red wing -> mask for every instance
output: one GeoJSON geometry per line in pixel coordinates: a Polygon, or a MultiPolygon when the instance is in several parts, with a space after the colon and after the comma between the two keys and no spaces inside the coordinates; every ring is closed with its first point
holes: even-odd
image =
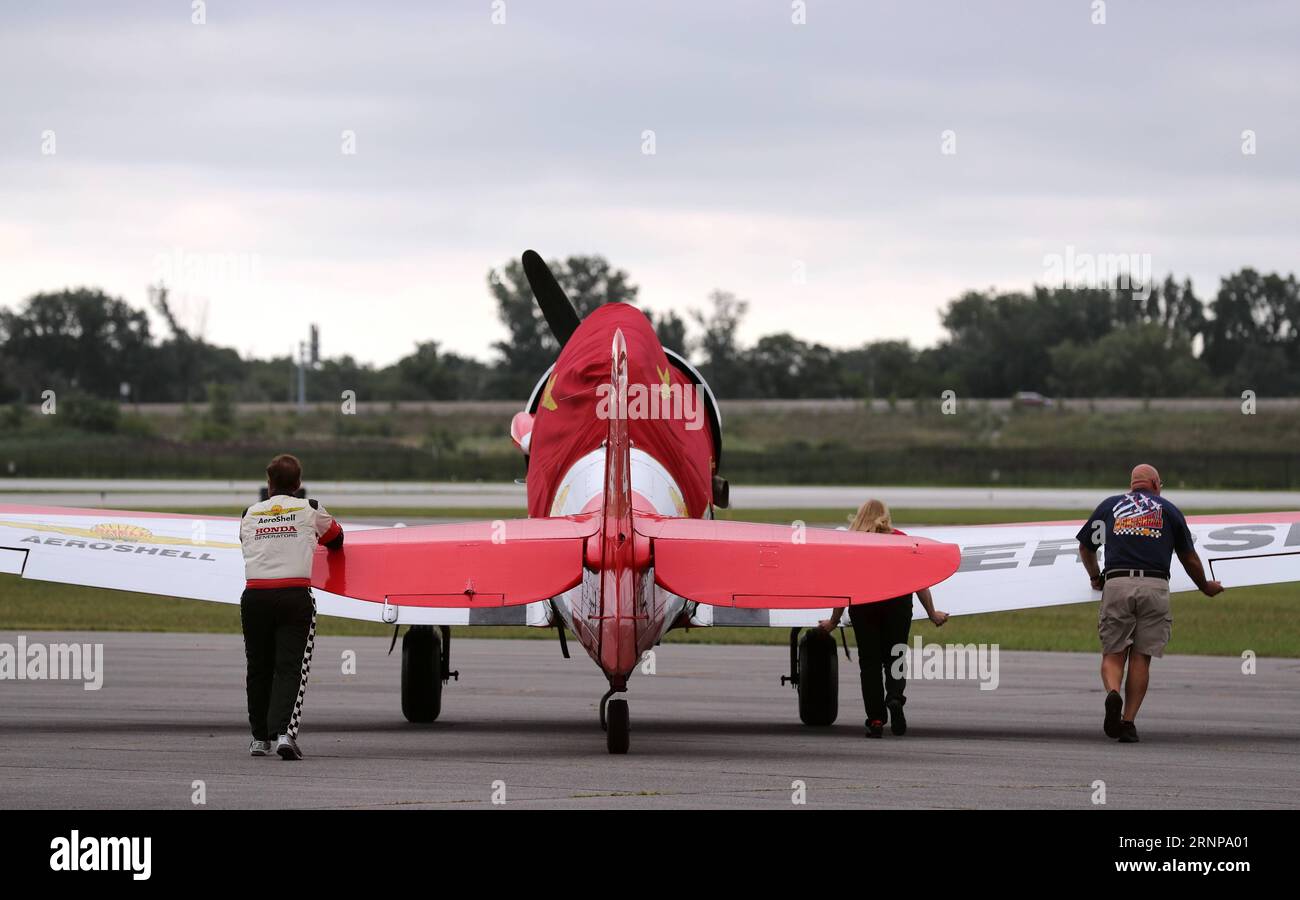
{"type": "Polygon", "coordinates": [[[403,606],[474,608],[517,605],[550,598],[577,585],[581,581],[586,541],[599,527],[595,516],[583,516],[376,529],[347,534],[341,551],[318,551],[313,570],[312,586],[337,595],[403,606]]]}
{"type": "Polygon", "coordinates": [[[821,608],[872,602],[909,594],[944,580],[956,571],[961,557],[956,545],[913,537],[711,520],[638,517],[635,528],[651,541],[657,584],[685,599],[721,606],[782,609],[821,608]]]}

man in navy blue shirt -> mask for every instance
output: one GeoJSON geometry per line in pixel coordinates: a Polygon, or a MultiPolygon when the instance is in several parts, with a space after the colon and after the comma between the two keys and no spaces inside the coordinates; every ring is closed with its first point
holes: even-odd
{"type": "Polygon", "coordinates": [[[1132,470],[1129,492],[1104,499],[1078,533],[1081,559],[1095,589],[1102,590],[1098,628],[1102,649],[1101,677],[1106,690],[1104,734],[1126,744],[1139,741],[1134,721],[1148,687],[1151,657],[1160,657],[1170,637],[1172,621],[1169,594],[1170,563],[1175,552],[1197,587],[1210,598],[1224,591],[1220,582],[1207,580],[1184,516],[1171,502],[1160,497],[1162,482],[1155,467],[1142,463],[1132,470]],[[1104,575],[1097,565],[1097,549],[1104,546],[1104,575]],[[1123,682],[1124,697],[1118,692],[1123,682]],[[1127,681],[1123,676],[1128,663],[1127,681]]]}

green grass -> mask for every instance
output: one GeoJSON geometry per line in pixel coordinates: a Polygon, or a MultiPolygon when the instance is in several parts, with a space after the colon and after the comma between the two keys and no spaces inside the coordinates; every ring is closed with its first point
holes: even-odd
{"type": "MultiPolygon", "coordinates": [[[[376,507],[337,505],[327,502],[329,497],[322,497],[330,513],[343,520],[369,518],[387,519],[396,522],[418,519],[435,518],[460,521],[506,519],[526,517],[527,513],[525,507],[376,507]]],[[[119,506],[113,508],[145,511],[221,517],[236,517],[243,512],[244,507],[214,506],[182,507],[148,506],[119,506]]]]}
{"type": "MultiPolygon", "coordinates": [[[[974,525],[1075,520],[1082,522],[1093,510],[1057,508],[941,509],[896,507],[891,509],[894,521],[902,526],[974,525]]],[[[414,507],[408,508],[339,506],[328,504],[329,512],[342,519],[383,519],[395,522],[434,518],[461,521],[521,518],[527,515],[524,507],[414,507]]],[[[849,507],[838,508],[716,509],[715,514],[720,520],[788,524],[797,520],[816,525],[847,525],[856,510],[849,507]]],[[[232,517],[243,511],[229,507],[127,507],[118,508],[194,515],[232,517]]],[[[1186,507],[1182,511],[1189,515],[1214,513],[1223,514],[1268,511],[1257,507],[1202,509],[1186,507]]]]}
{"type": "MultiPolygon", "coordinates": [[[[5,578],[0,586],[0,632],[18,632],[67,630],[238,633],[240,629],[238,606],[5,578]]],[[[1174,624],[1170,653],[1238,656],[1246,648],[1266,656],[1300,657],[1300,584],[1288,584],[1233,589],[1211,600],[1195,592],[1173,596],[1174,624]]],[[[1095,602],[1066,606],[953,618],[942,630],[925,623],[914,624],[914,632],[924,639],[955,643],[998,643],[1003,649],[1097,651],[1095,602]]],[[[667,642],[711,643],[786,644],[788,631],[774,628],[703,628],[670,632],[667,642]]],[[[328,636],[353,635],[391,636],[389,626],[324,616],[319,622],[318,633],[328,636]]],[[[473,637],[555,639],[554,631],[532,627],[456,627],[455,634],[473,637]]],[[[942,609],[942,594],[937,591],[936,604],[942,609]]]]}
{"type": "MultiPolygon", "coordinates": [[[[901,526],[975,525],[1061,521],[1077,521],[1081,523],[1092,513],[1092,509],[1041,508],[947,509],[891,507],[891,515],[894,522],[901,526]]],[[[798,520],[813,524],[847,525],[857,509],[845,507],[840,509],[779,508],[743,510],[716,510],[719,519],[786,524],[798,520]]],[[[1187,507],[1181,509],[1186,515],[1243,513],[1267,511],[1259,508],[1202,509],[1187,507]]],[[[1105,493],[1099,493],[1098,500],[1103,499],[1105,493]]]]}
{"type": "MultiPolygon", "coordinates": [[[[963,401],[959,415],[941,415],[936,398],[899,403],[893,411],[870,411],[866,403],[827,407],[814,402],[791,408],[724,404],[726,438],[721,472],[736,483],[892,483],[970,485],[1112,485],[1140,458],[1158,464],[1171,487],[1280,489],[1300,484],[1294,448],[1300,439],[1300,415],[1292,409],[1268,409],[1247,417],[1233,404],[1212,408],[1107,410],[1077,400],[1040,410],[1000,410],[980,401],[963,401]]],[[[29,416],[0,435],[0,458],[19,476],[247,478],[277,452],[291,449],[306,460],[311,478],[322,480],[381,478],[387,480],[504,480],[523,474],[523,461],[508,439],[509,406],[470,404],[435,411],[374,409],[357,416],[342,416],[333,404],[317,404],[309,412],[270,415],[251,408],[239,409],[234,427],[212,430],[203,425],[199,408],[180,415],[127,415],[119,434],[85,434],[66,424],[63,417],[29,416]]]]}
{"type": "MultiPolygon", "coordinates": [[[[1300,657],[1300,584],[1291,583],[1231,589],[1212,599],[1194,591],[1172,595],[1173,635],[1166,652],[1179,654],[1239,656],[1246,649],[1262,656],[1300,657]]],[[[925,640],[937,640],[949,643],[997,643],[1006,650],[1098,651],[1096,602],[1046,608],[958,617],[940,629],[926,623],[914,624],[914,631],[925,640]]],[[[936,605],[942,609],[941,596],[936,596],[936,605]]]]}

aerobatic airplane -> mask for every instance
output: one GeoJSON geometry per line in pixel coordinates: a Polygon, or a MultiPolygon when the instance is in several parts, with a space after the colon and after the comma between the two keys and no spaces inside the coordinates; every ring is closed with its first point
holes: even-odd
{"type": "MultiPolygon", "coordinates": [[[[932,586],[950,614],[1020,609],[1095,600],[1078,559],[1075,522],[917,529],[905,536],[713,520],[714,508],[727,506],[719,407],[703,377],[684,358],[662,347],[647,317],[628,303],[608,303],[581,320],[540,256],[528,250],[522,260],[532,291],[562,351],[511,424],[510,435],[526,457],[528,519],[397,528],[350,528],[341,552],[318,551],[312,580],[318,613],[388,623],[402,629],[401,707],[408,721],[436,720],[450,670],[450,628],[459,624],[555,627],[567,657],[566,631],[576,638],[609,681],[599,709],[610,753],[625,753],[629,746],[629,709],[622,694],[641,658],[673,627],[778,626],[790,630],[790,681],[796,686],[800,719],[811,725],[829,725],[837,716],[838,668],[836,641],[815,627],[832,607],[883,600],[932,586]]],[[[236,518],[52,507],[0,506],[0,572],[41,580],[237,604],[245,581],[236,518]]],[[[1232,586],[1300,580],[1300,512],[1189,517],[1189,523],[1212,577],[1232,586]]],[[[1171,590],[1193,587],[1179,566],[1171,590]]]]}

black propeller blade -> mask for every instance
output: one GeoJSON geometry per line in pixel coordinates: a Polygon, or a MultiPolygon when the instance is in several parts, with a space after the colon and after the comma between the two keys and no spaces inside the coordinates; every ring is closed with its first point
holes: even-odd
{"type": "Polygon", "coordinates": [[[577,329],[581,321],[578,314],[541,256],[533,250],[526,250],[522,256],[522,264],[531,289],[553,335],[562,348],[577,329]]]}

